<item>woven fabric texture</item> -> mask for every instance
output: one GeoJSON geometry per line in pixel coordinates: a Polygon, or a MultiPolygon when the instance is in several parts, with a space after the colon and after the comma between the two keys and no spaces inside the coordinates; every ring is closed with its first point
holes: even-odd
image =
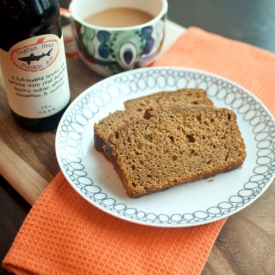
{"type": "MultiPolygon", "coordinates": [[[[3,267],[16,274],[141,274],[200,274],[203,268],[215,241],[226,219],[205,225],[187,228],[154,228],[131,223],[113,217],[99,210],[87,202],[76,193],[66,181],[63,175],[60,171],[40,197],[31,210],[20,230],[10,250],[3,261],[3,267]]],[[[174,44],[169,50],[154,66],[177,66],[200,69],[221,75],[239,83],[252,92],[271,110],[275,110],[275,94],[271,90],[275,77],[275,55],[255,47],[206,32],[192,26],[174,44]]]]}

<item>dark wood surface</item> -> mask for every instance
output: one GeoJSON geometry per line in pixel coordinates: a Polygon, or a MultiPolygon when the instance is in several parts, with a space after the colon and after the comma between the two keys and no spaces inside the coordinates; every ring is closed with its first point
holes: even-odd
{"type": "MultiPolygon", "coordinates": [[[[256,203],[228,219],[218,238],[202,273],[203,275],[228,274],[275,274],[275,217],[274,212],[268,212],[264,211],[266,204],[273,203],[275,209],[274,200],[270,201],[265,193],[256,203]],[[241,237],[237,234],[240,224],[243,226],[241,237]],[[273,223],[266,221],[273,218],[273,223]]],[[[241,0],[237,1],[227,0],[169,0],[169,19],[185,27],[197,26],[208,31],[251,44],[275,53],[275,0],[241,0]]],[[[13,122],[4,92],[0,90],[0,139],[15,152],[28,164],[49,182],[59,170],[55,155],[54,147],[55,131],[44,133],[32,133],[21,129],[13,122]]],[[[31,207],[9,184],[4,178],[0,175],[0,236],[1,240],[0,247],[0,260],[4,258],[31,207]]],[[[82,91],[102,78],[98,77],[90,78],[85,65],[80,60],[67,60],[69,72],[72,100],[82,91]],[[78,70],[74,70],[76,62],[78,70]],[[78,80],[80,74],[82,77],[81,81],[78,80]]],[[[68,0],[61,0],[59,6],[68,7],[68,0]]],[[[274,182],[267,192],[275,193],[274,182]]],[[[1,268],[0,274],[9,274],[1,268]]]]}

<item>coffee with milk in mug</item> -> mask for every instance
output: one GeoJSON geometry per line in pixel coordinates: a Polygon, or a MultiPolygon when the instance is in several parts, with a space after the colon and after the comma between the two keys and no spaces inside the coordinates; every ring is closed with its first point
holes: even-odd
{"type": "MultiPolygon", "coordinates": [[[[108,76],[132,69],[150,66],[158,57],[161,50],[165,35],[165,24],[167,16],[168,6],[167,0],[99,0],[72,0],[68,10],[61,9],[62,16],[70,20],[72,27],[72,31],[76,46],[75,50],[66,52],[68,57],[80,57],[88,67],[96,73],[102,76],[108,76]]],[[[71,41],[71,39],[66,40],[71,41]]]]}
{"type": "Polygon", "coordinates": [[[115,8],[106,9],[100,12],[93,14],[90,15],[83,20],[89,24],[91,24],[97,26],[114,28],[121,27],[127,27],[139,25],[144,24],[148,22],[154,18],[154,16],[147,12],[138,9],[132,8],[117,7],[115,8]]]}

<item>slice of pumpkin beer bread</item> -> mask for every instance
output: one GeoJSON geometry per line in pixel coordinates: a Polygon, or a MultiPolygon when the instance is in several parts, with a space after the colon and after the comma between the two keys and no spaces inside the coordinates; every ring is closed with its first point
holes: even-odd
{"type": "Polygon", "coordinates": [[[175,91],[170,91],[160,92],[146,96],[130,100],[124,102],[125,107],[125,111],[117,111],[108,115],[97,123],[94,124],[94,140],[96,149],[104,154],[104,147],[106,143],[108,136],[118,128],[124,124],[132,119],[137,118],[142,118],[146,109],[153,106],[157,106],[165,104],[175,104],[175,103],[184,105],[193,104],[202,104],[213,105],[212,101],[208,98],[205,91],[201,89],[195,88],[186,88],[175,91]]]}
{"type": "Polygon", "coordinates": [[[208,98],[206,93],[203,89],[195,88],[183,88],[185,89],[180,89],[173,92],[166,91],[153,94],[146,96],[141,97],[130,100],[124,102],[125,110],[130,112],[130,114],[135,118],[142,118],[146,110],[150,107],[175,104],[186,105],[190,104],[199,105],[204,104],[209,105],[213,105],[213,102],[208,98]]]}
{"type": "Polygon", "coordinates": [[[199,106],[174,106],[147,110],[143,119],[137,119],[127,123],[109,136],[105,149],[129,196],[135,198],[151,193],[167,189],[177,185],[197,180],[214,176],[217,174],[232,170],[241,166],[245,159],[246,155],[245,145],[238,127],[236,120],[236,116],[234,112],[225,108],[217,108],[210,106],[203,105],[199,106]]]}

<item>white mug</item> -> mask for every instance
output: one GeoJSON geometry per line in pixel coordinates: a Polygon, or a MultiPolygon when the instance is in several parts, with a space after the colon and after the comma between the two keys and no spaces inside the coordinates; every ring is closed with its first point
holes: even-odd
{"type": "Polygon", "coordinates": [[[163,43],[165,32],[165,24],[167,17],[168,5],[167,0],[80,0],[72,0],[68,10],[61,8],[61,15],[70,20],[74,39],[77,45],[75,54],[69,56],[78,55],[88,66],[91,69],[98,74],[104,76],[108,76],[131,69],[150,66],[157,58],[163,43]],[[132,8],[147,12],[151,15],[153,19],[143,24],[129,27],[103,27],[89,24],[83,20],[89,16],[107,9],[116,7],[121,8],[132,8]]]}

